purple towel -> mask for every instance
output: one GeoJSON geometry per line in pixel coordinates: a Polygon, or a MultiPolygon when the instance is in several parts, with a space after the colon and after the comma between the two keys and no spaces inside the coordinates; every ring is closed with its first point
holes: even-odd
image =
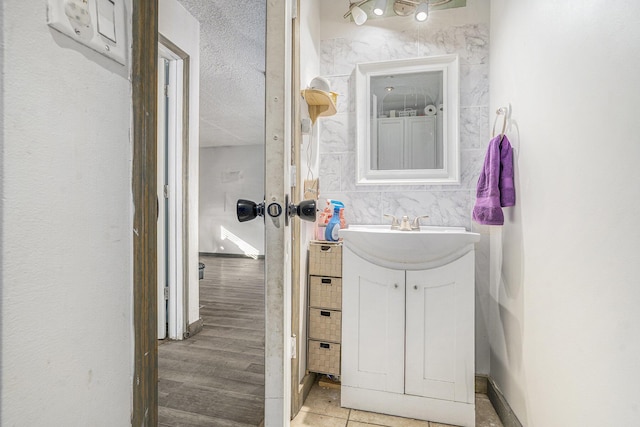
{"type": "Polygon", "coordinates": [[[515,193],[513,167],[513,156],[511,144],[506,136],[499,135],[490,141],[485,160],[477,185],[477,197],[473,212],[473,219],[480,224],[491,225],[503,225],[504,219],[501,207],[515,206],[515,193]]]}

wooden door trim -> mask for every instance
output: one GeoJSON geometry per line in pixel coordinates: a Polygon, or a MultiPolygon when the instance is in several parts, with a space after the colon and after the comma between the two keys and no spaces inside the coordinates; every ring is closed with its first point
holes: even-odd
{"type": "MultiPolygon", "coordinates": [[[[301,248],[300,239],[301,224],[299,219],[293,221],[292,240],[291,276],[292,280],[291,305],[291,316],[292,334],[296,334],[296,349],[297,357],[291,359],[291,420],[297,415],[302,405],[299,387],[300,381],[299,374],[301,339],[299,327],[300,323],[301,307],[300,299],[301,291],[301,270],[300,265],[301,261],[300,252],[301,248]]],[[[301,172],[300,163],[301,127],[299,126],[300,120],[300,21],[299,13],[300,0],[295,0],[298,14],[293,20],[292,33],[292,80],[292,140],[291,167],[295,169],[296,182],[292,182],[291,195],[292,201],[297,205],[301,200],[300,194],[301,172]]]]}
{"type": "Polygon", "coordinates": [[[156,426],[158,422],[157,357],[157,232],[156,228],[157,214],[156,185],[157,127],[157,80],[158,4],[157,0],[134,0],[132,6],[132,52],[131,57],[133,150],[132,169],[132,192],[134,208],[133,227],[133,294],[134,328],[134,358],[132,426],[156,426]]]}

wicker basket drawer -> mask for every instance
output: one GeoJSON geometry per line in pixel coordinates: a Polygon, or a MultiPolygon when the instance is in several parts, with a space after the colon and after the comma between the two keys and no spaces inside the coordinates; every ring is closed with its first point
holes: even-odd
{"type": "Polygon", "coordinates": [[[309,338],[312,339],[335,342],[341,342],[341,312],[338,311],[309,308],[309,338]]]}
{"type": "Polygon", "coordinates": [[[340,375],[340,356],[341,348],[340,344],[313,340],[309,340],[308,343],[307,369],[312,372],[336,375],[340,375]]]}
{"type": "Polygon", "coordinates": [[[342,277],[342,244],[337,242],[330,242],[316,243],[314,242],[309,244],[309,274],[319,276],[342,277]]]}
{"type": "Polygon", "coordinates": [[[342,302],[342,278],[310,276],[309,294],[309,305],[312,307],[318,307],[339,310],[341,310],[342,302]]]}

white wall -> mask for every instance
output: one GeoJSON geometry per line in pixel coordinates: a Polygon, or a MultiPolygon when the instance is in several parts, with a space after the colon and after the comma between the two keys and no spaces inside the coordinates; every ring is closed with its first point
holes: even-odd
{"type": "Polygon", "coordinates": [[[600,2],[577,2],[492,0],[491,5],[491,108],[511,104],[513,113],[509,135],[515,147],[517,206],[508,213],[504,228],[492,233],[491,374],[524,425],[530,427],[637,426],[640,418],[640,402],[638,398],[640,335],[637,330],[640,323],[640,259],[638,219],[640,215],[640,121],[637,116],[640,85],[637,74],[640,69],[640,6],[636,1],[600,2]]]}
{"type": "Polygon", "coordinates": [[[200,149],[200,205],[199,252],[251,255],[264,255],[264,222],[261,217],[241,224],[236,218],[236,200],[241,199],[253,200],[257,203],[264,199],[264,145],[250,145],[234,147],[209,147],[200,149]]]}
{"type": "MultiPolygon", "coordinates": [[[[46,1],[3,0],[2,5],[3,68],[2,73],[2,166],[0,170],[2,186],[1,247],[1,362],[0,424],[10,426],[90,425],[101,426],[129,426],[132,406],[133,339],[132,296],[132,214],[131,171],[132,147],[130,142],[131,92],[127,69],[49,29],[46,23],[46,1]]],[[[127,21],[131,18],[131,3],[126,1],[127,21]]]]}
{"type": "Polygon", "coordinates": [[[476,373],[489,374],[489,345],[487,328],[489,292],[488,259],[488,230],[475,226],[471,220],[471,212],[475,199],[476,183],[483,163],[489,136],[489,3],[483,0],[468,0],[466,7],[432,12],[428,22],[418,23],[411,17],[394,17],[381,20],[370,20],[360,28],[343,17],[348,5],[340,0],[322,0],[321,5],[321,50],[320,73],[329,77],[334,91],[340,93],[337,116],[320,119],[320,163],[321,197],[341,200],[346,204],[345,215],[348,223],[369,224],[381,224],[388,223],[383,214],[418,216],[425,214],[431,216],[427,224],[461,226],[481,232],[483,240],[476,246],[476,373]],[[460,58],[460,114],[461,184],[445,186],[356,186],[356,178],[354,78],[353,71],[356,63],[438,55],[456,52],[460,58]]]}

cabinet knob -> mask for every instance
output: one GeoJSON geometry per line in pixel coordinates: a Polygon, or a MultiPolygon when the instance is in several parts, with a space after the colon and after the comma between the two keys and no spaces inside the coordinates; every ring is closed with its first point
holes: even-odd
{"type": "Polygon", "coordinates": [[[416,290],[418,290],[418,286],[416,285],[415,285],[412,287],[416,290]]]}
{"type": "Polygon", "coordinates": [[[395,285],[394,283],[394,288],[396,288],[397,289],[399,285],[396,283],[395,285]]]}

